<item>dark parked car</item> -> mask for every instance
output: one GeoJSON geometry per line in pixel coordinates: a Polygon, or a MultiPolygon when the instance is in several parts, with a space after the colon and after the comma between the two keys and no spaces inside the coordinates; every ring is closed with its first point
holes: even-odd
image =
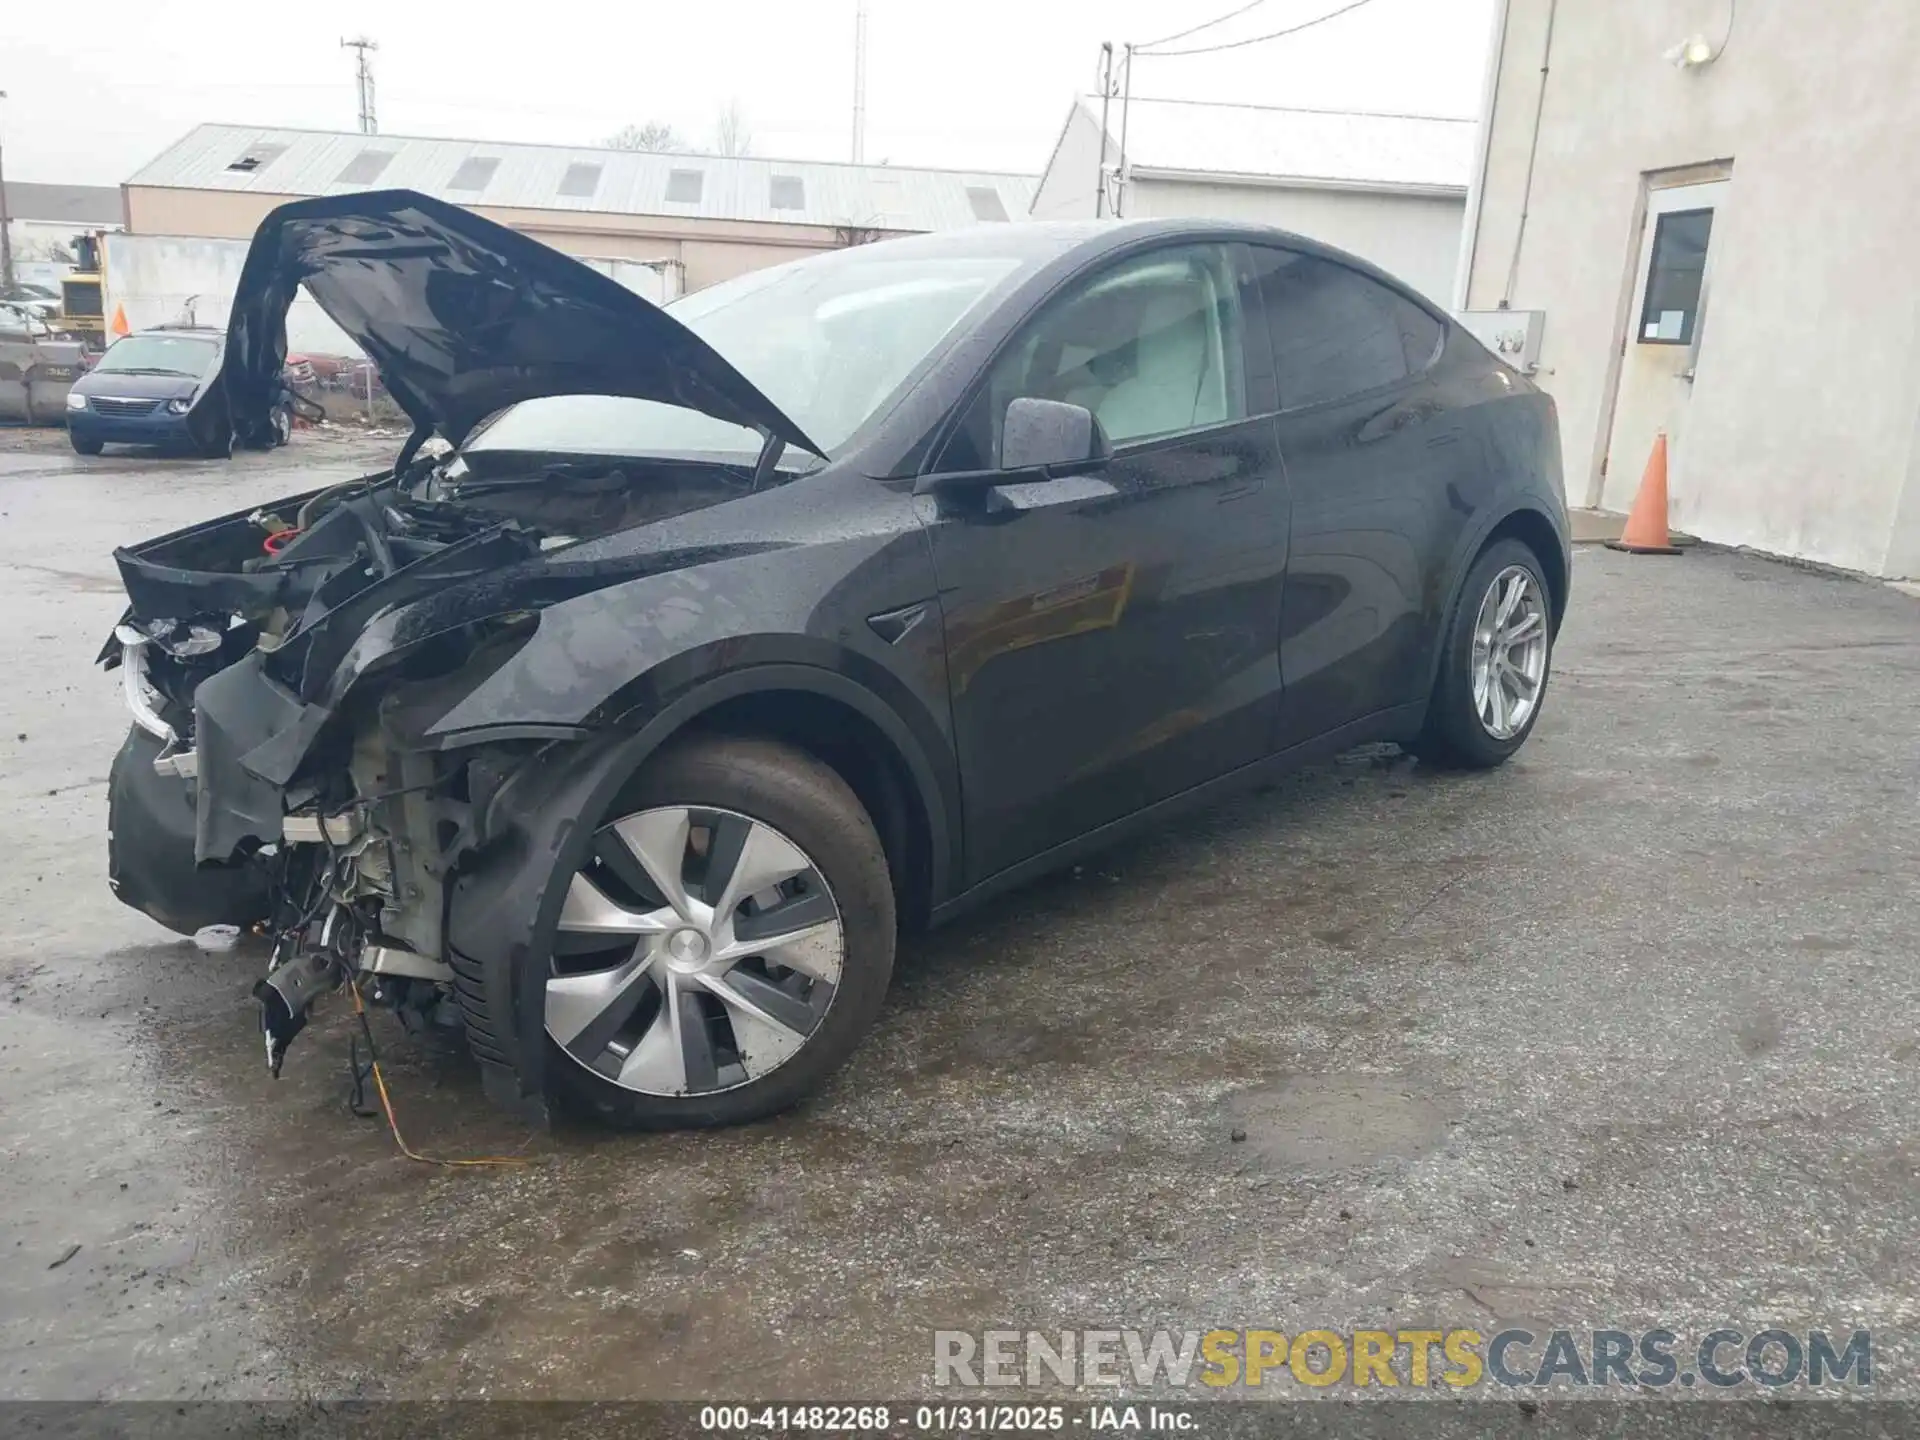
{"type": "MultiPolygon", "coordinates": [[[[110,346],[67,393],[66,414],[71,443],[81,455],[98,455],[106,443],[123,443],[185,449],[216,458],[230,454],[233,442],[224,388],[218,381],[226,338],[223,331],[196,327],[158,327],[123,337],[110,346]]],[[[269,410],[264,443],[284,444],[292,434],[293,398],[283,390],[269,410]]]]}
{"type": "Polygon", "coordinates": [[[241,438],[270,427],[288,304],[299,281],[374,359],[416,428],[391,470],[207,522],[117,554],[131,606],[101,658],[122,667],[137,724],[112,769],[110,873],[119,898],[183,932],[211,922],[262,923],[274,953],[258,994],[274,1069],[316,996],[349,982],[417,1015],[456,1007],[490,1094],[539,1115],[554,1090],[614,1123],[653,1126],[737,1122],[791,1105],[845,1059],[882,1005],[899,927],[931,923],[1183,806],[1362,742],[1398,741],[1437,763],[1488,768],[1511,756],[1536,724],[1570,579],[1553,404],[1429,304],[1363,263],[1288,233],[1215,223],[1015,224],[859,247],[752,274],[657,309],[590,269],[475,215],[404,191],[300,201],[273,212],[254,240],[233,312],[225,388],[241,438]]]}

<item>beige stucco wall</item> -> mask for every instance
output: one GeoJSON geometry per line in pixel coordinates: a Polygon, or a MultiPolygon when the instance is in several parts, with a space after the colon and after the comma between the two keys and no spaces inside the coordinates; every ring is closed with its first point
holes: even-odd
{"type": "Polygon", "coordinates": [[[1317,189],[1237,182],[1159,179],[1136,175],[1125,200],[1128,217],[1198,217],[1241,220],[1283,228],[1360,255],[1443,305],[1447,304],[1457,264],[1464,210],[1464,197],[1317,189]]]}
{"type": "Polygon", "coordinates": [[[1733,10],[1728,0],[1558,0],[1524,248],[1508,292],[1551,0],[1510,0],[1478,236],[1470,266],[1469,308],[1541,309],[1547,315],[1540,381],[1559,401],[1570,500],[1629,504],[1645,454],[1606,456],[1613,387],[1637,358],[1624,329],[1649,172],[1730,160],[1731,185],[1712,223],[1710,297],[1691,394],[1677,381],[1673,403],[1685,408],[1675,443],[1674,523],[1706,538],[1888,575],[1920,572],[1920,335],[1920,288],[1912,279],[1920,240],[1920,5],[1868,0],[1740,4],[1724,54],[1702,69],[1680,72],[1661,53],[1696,32],[1719,44],[1733,10]]]}
{"type": "MultiPolygon", "coordinates": [[[[521,231],[565,253],[611,259],[676,260],[682,263],[686,288],[691,291],[746,272],[837,247],[840,238],[828,227],[495,207],[474,207],[477,213],[521,231]]],[[[128,186],[125,191],[130,230],[140,234],[249,238],[270,209],[298,196],[128,186]]]]}

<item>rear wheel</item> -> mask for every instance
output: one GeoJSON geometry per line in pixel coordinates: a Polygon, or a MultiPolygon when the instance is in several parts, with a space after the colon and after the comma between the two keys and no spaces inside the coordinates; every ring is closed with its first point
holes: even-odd
{"type": "Polygon", "coordinates": [[[708,737],[677,746],[645,767],[601,821],[590,857],[573,877],[552,944],[544,1016],[561,1093],[607,1123],[633,1128],[715,1126],[759,1118],[793,1106],[847,1058],[880,1008],[891,974],[895,935],[893,896],[884,852],[865,811],[838,773],[804,753],[768,740],[708,737]]]}
{"type": "Polygon", "coordinates": [[[1447,634],[1424,729],[1411,748],[1429,762],[1468,768],[1492,768],[1521,748],[1537,720],[1549,677],[1552,637],[1551,595],[1535,552],[1518,540],[1502,539],[1483,552],[1470,571],[1447,634]]]}
{"type": "Polygon", "coordinates": [[[293,410],[290,404],[283,404],[275,408],[272,415],[272,446],[276,448],[286,445],[290,442],[293,430],[293,410]]]}

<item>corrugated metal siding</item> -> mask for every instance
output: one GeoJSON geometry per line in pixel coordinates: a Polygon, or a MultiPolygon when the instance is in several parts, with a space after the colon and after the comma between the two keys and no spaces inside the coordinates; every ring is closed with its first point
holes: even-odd
{"type": "Polygon", "coordinates": [[[337,179],[363,149],[393,152],[376,183],[380,188],[410,188],[459,204],[915,231],[941,230],[979,223],[966,193],[969,187],[994,189],[1010,216],[1026,214],[1036,182],[1027,176],[695,155],[668,154],[241,127],[204,124],[133,175],[128,185],[305,195],[337,194],[366,187],[337,179]],[[498,158],[499,165],[480,190],[451,190],[447,183],[469,158],[498,158]],[[698,203],[668,202],[665,195],[670,170],[695,169],[705,172],[698,203]],[[559,190],[570,164],[601,166],[600,182],[591,197],[563,195],[559,190]],[[802,209],[773,209],[770,182],[775,175],[799,178],[804,202],[802,209]],[[226,168],[255,145],[285,147],[284,151],[251,172],[226,168]]]}

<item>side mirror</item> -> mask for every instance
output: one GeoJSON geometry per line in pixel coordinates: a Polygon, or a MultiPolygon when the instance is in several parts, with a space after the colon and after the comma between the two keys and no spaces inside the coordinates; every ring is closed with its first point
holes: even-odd
{"type": "Polygon", "coordinates": [[[1035,398],[1016,398],[1009,403],[1002,432],[1001,468],[1009,471],[1043,469],[1049,477],[1078,473],[1096,468],[1111,456],[1111,446],[1095,415],[1088,408],[1068,403],[1035,398]]]}
{"type": "Polygon", "coordinates": [[[915,482],[916,495],[984,489],[1000,484],[1025,483],[1093,472],[1103,467],[1113,454],[1111,445],[1095,414],[1085,407],[1057,401],[1024,397],[1010,401],[1003,424],[1000,465],[988,470],[926,475],[915,482]]]}

